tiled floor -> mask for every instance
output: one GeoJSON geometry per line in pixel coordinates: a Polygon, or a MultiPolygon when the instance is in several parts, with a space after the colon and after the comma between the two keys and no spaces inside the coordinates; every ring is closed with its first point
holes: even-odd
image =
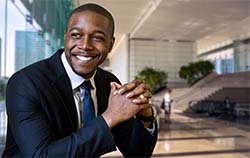
{"type": "MultiPolygon", "coordinates": [[[[250,158],[250,126],[245,124],[245,125],[240,124],[236,122],[230,122],[219,118],[204,116],[193,116],[195,115],[188,116],[181,113],[175,110],[171,117],[171,123],[164,123],[162,114],[159,116],[160,120],[160,124],[159,135],[158,140],[152,157],[167,158],[165,157],[174,158],[250,158]]],[[[107,158],[116,158],[121,157],[121,154],[117,151],[101,156],[107,158]]],[[[0,156],[3,148],[3,143],[0,147],[0,156]]]]}
{"type": "MultiPolygon", "coordinates": [[[[199,117],[194,117],[186,116],[181,113],[174,111],[171,117],[171,123],[166,123],[162,120],[162,116],[160,114],[160,128],[158,140],[152,157],[156,157],[186,158],[250,158],[250,125],[240,125],[240,124],[227,121],[218,118],[205,116],[199,117]]],[[[107,158],[114,157],[121,157],[119,152],[113,152],[102,156],[107,158]]]]}

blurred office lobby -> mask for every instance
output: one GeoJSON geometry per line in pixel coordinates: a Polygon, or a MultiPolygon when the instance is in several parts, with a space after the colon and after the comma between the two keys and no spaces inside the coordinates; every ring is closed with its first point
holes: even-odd
{"type": "MultiPolygon", "coordinates": [[[[167,87],[172,89],[172,112],[169,122],[165,123],[164,118],[164,112],[160,106],[166,89],[162,89],[153,95],[152,101],[158,112],[159,134],[157,143],[152,157],[197,158],[250,158],[250,82],[250,0],[0,0],[0,37],[0,156],[3,151],[6,137],[7,119],[5,104],[5,92],[7,83],[12,74],[26,66],[52,55],[58,49],[63,47],[63,33],[65,29],[66,18],[72,9],[84,3],[90,2],[100,4],[109,10],[114,16],[116,27],[115,34],[116,40],[112,51],[101,67],[115,74],[123,84],[133,80],[140,71],[147,67],[163,71],[167,74],[167,87]],[[196,61],[208,61],[213,64],[214,70],[203,78],[194,84],[190,85],[179,74],[180,68],[196,61]],[[230,109],[225,106],[225,98],[229,98],[230,109]]],[[[121,153],[117,151],[101,156],[106,158],[121,157],[121,153]]]]}
{"type": "MultiPolygon", "coordinates": [[[[156,157],[191,158],[248,158],[250,155],[250,144],[249,125],[238,124],[237,121],[235,122],[226,121],[222,119],[213,117],[197,115],[189,116],[184,114],[178,110],[173,110],[171,118],[171,123],[165,123],[162,115],[160,115],[160,124],[158,140],[152,157],[158,158],[156,157]]],[[[105,155],[102,157],[109,158],[118,158],[122,155],[117,151],[105,155]]]]}
{"type": "MultiPolygon", "coordinates": [[[[250,78],[250,72],[241,72],[239,73],[235,73],[219,75],[215,73],[211,73],[191,86],[185,87],[180,87],[172,88],[171,96],[173,100],[172,105],[172,111],[170,115],[170,119],[166,122],[165,117],[165,113],[163,109],[161,109],[161,103],[167,88],[161,90],[153,96],[153,102],[158,111],[159,134],[157,143],[152,157],[163,157],[186,158],[248,158],[250,155],[250,111],[249,104],[250,88],[249,84],[250,78]],[[233,106],[233,109],[227,108],[226,109],[225,100],[226,95],[229,99],[230,97],[229,106],[233,106]],[[210,106],[209,110],[205,109],[210,106]]],[[[102,156],[107,158],[120,157],[122,156],[118,151],[102,156]]]]}

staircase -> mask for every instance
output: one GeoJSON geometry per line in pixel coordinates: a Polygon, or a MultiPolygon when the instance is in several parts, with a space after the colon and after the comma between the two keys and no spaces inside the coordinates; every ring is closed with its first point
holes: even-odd
{"type": "Polygon", "coordinates": [[[173,89],[172,97],[174,101],[172,107],[181,111],[185,111],[188,107],[188,103],[193,100],[224,100],[226,96],[227,97],[228,97],[233,101],[249,101],[250,95],[249,97],[250,81],[250,72],[241,72],[239,73],[217,75],[216,73],[212,73],[192,86],[193,87],[185,88],[182,91],[180,88],[176,89],[173,89]]]}

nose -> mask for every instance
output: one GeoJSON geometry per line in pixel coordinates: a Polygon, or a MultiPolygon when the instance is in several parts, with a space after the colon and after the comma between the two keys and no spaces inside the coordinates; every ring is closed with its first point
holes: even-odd
{"type": "Polygon", "coordinates": [[[90,37],[86,36],[84,36],[86,37],[82,39],[81,44],[83,50],[88,50],[93,48],[92,45],[92,43],[90,37]]]}

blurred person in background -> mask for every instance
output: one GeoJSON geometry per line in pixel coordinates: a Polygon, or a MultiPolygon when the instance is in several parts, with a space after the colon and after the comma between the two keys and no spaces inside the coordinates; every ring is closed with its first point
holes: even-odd
{"type": "Polygon", "coordinates": [[[164,119],[165,123],[170,123],[171,107],[171,105],[173,101],[171,98],[171,94],[172,90],[169,88],[167,88],[167,90],[163,98],[162,102],[161,107],[164,111],[164,119]]]}

